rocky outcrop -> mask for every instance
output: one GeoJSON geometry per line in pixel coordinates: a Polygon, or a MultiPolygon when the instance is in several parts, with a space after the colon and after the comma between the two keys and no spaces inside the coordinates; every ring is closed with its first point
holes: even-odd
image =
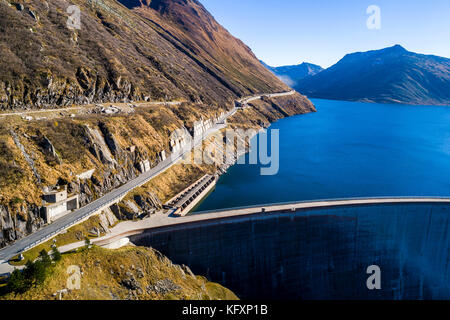
{"type": "Polygon", "coordinates": [[[166,278],[166,279],[156,281],[156,283],[152,285],[147,286],[146,290],[150,293],[154,292],[154,293],[162,295],[166,295],[166,294],[179,290],[181,290],[181,287],[177,285],[171,280],[166,278]]]}
{"type": "Polygon", "coordinates": [[[110,232],[109,228],[115,225],[118,221],[114,214],[113,213],[109,208],[107,208],[99,215],[100,225],[100,227],[104,233],[108,233],[110,232]]]}
{"type": "Polygon", "coordinates": [[[117,219],[122,220],[128,220],[141,219],[149,216],[155,213],[162,208],[162,204],[160,200],[154,193],[150,192],[146,192],[145,194],[135,195],[133,200],[125,200],[117,204],[112,205],[110,208],[113,213],[117,219]]]}
{"type": "Polygon", "coordinates": [[[145,195],[136,195],[134,196],[134,200],[139,207],[145,212],[149,212],[154,209],[158,209],[162,208],[162,204],[159,198],[153,193],[148,193],[145,195]]]}
{"type": "MultiPolygon", "coordinates": [[[[53,189],[66,185],[69,194],[79,194],[79,206],[84,206],[123,184],[137,177],[139,173],[136,167],[136,162],[142,158],[137,148],[121,149],[113,133],[108,129],[106,124],[101,122],[98,129],[85,126],[79,137],[94,157],[104,165],[102,170],[97,170],[90,174],[85,179],[77,177],[71,181],[60,179],[56,185],[49,185],[44,189],[53,189]]],[[[0,206],[0,247],[33,233],[45,224],[44,220],[40,213],[40,207],[34,204],[28,204],[23,200],[17,199],[17,203],[4,204],[0,206]]],[[[101,231],[106,232],[109,226],[114,225],[118,219],[133,219],[150,215],[163,206],[160,201],[153,193],[135,196],[134,201],[123,207],[113,213],[109,210],[101,215],[101,231]]],[[[59,159],[55,146],[44,134],[29,138],[36,142],[45,155],[59,159]]],[[[19,135],[13,131],[10,132],[16,145],[20,150],[37,179],[41,180],[34,161],[20,141],[19,135]]]]}
{"type": "Polygon", "coordinates": [[[126,288],[130,290],[142,290],[141,287],[140,283],[139,283],[131,272],[126,272],[127,278],[123,279],[121,282],[122,285],[126,288]]]}
{"type": "Polygon", "coordinates": [[[103,135],[104,139],[104,140],[110,151],[115,157],[116,158],[121,157],[123,152],[119,145],[118,144],[113,134],[108,128],[105,122],[99,122],[99,127],[103,135]]]}
{"type": "Polygon", "coordinates": [[[41,182],[41,178],[39,174],[36,169],[33,158],[29,155],[25,148],[20,141],[20,139],[18,135],[12,130],[10,132],[13,139],[16,145],[19,149],[32,170],[36,179],[39,185],[41,182]]]}
{"type": "Polygon", "coordinates": [[[30,79],[24,78],[22,84],[13,88],[9,82],[0,82],[0,105],[5,109],[28,109],[32,106],[38,108],[55,108],[59,106],[81,105],[88,104],[108,102],[127,102],[140,100],[144,99],[132,85],[127,81],[119,81],[120,86],[117,86],[117,82],[112,79],[105,78],[100,75],[94,75],[87,82],[87,76],[81,76],[77,73],[75,79],[55,79],[55,76],[49,75],[44,79],[42,84],[38,87],[30,84],[30,79]],[[87,83],[85,88],[81,84],[87,83]]]}
{"type": "Polygon", "coordinates": [[[45,136],[36,137],[37,141],[37,142],[41,147],[48,158],[47,161],[51,163],[53,160],[57,162],[55,163],[62,164],[62,161],[58,154],[56,149],[50,140],[45,136]]]}
{"type": "Polygon", "coordinates": [[[37,206],[22,204],[17,207],[15,206],[11,207],[0,205],[0,247],[2,247],[9,243],[14,241],[34,232],[46,223],[42,217],[41,218],[40,210],[37,206]]]}
{"type": "Polygon", "coordinates": [[[85,127],[86,130],[83,135],[85,143],[88,147],[90,152],[102,163],[107,165],[111,165],[116,164],[116,162],[111,153],[111,152],[106,143],[105,138],[99,130],[95,128],[91,128],[88,126],[85,127]]]}

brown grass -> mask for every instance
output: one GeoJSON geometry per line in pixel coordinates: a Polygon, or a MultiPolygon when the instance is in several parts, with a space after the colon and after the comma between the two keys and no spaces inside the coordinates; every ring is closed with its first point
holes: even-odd
{"type": "MultiPolygon", "coordinates": [[[[17,256],[13,257],[10,263],[13,265],[24,265],[29,260],[33,261],[39,256],[39,252],[43,250],[50,252],[52,248],[51,247],[54,238],[58,247],[77,242],[82,241],[86,238],[92,239],[97,238],[89,234],[89,231],[95,227],[101,230],[100,225],[100,221],[98,216],[93,216],[87,220],[69,229],[64,233],[62,233],[51,239],[23,253],[24,259],[25,260],[19,261],[17,256]]],[[[100,232],[100,236],[106,235],[104,232],[100,232]]]]}
{"type": "Polygon", "coordinates": [[[130,291],[122,285],[121,281],[127,277],[126,272],[132,273],[139,283],[144,292],[136,297],[141,300],[186,299],[208,299],[234,300],[238,299],[231,291],[215,283],[211,283],[203,277],[194,277],[184,274],[165,257],[160,257],[153,249],[140,247],[126,247],[116,250],[110,250],[94,247],[76,253],[64,254],[62,261],[57,264],[53,273],[42,286],[30,289],[26,294],[17,295],[11,294],[1,297],[0,299],[35,300],[55,300],[53,293],[66,287],[68,277],[67,268],[73,265],[77,266],[82,270],[81,290],[73,290],[63,296],[63,300],[96,300],[127,299],[130,291]],[[182,289],[164,295],[146,291],[147,286],[155,284],[159,280],[169,279],[182,289]],[[142,269],[144,276],[139,279],[136,269],[142,269]]]}

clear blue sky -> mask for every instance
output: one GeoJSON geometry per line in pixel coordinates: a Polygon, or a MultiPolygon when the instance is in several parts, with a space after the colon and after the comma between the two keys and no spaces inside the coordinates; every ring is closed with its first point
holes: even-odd
{"type": "Polygon", "coordinates": [[[304,61],[318,64],[324,67],[329,67],[350,52],[378,49],[396,44],[400,44],[410,51],[421,53],[438,55],[450,58],[450,0],[280,0],[200,0],[222,25],[252,48],[253,52],[261,59],[273,66],[296,64],[304,61]],[[381,30],[369,30],[365,24],[369,15],[365,12],[369,5],[377,5],[381,10],[381,30]]]}

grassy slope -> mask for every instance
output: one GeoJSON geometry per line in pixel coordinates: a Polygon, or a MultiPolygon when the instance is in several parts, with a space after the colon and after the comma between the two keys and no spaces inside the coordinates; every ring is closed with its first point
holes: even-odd
{"type": "MultiPolygon", "coordinates": [[[[24,260],[19,261],[17,256],[11,259],[10,264],[18,266],[25,265],[28,260],[34,261],[39,256],[39,252],[44,249],[48,252],[52,251],[52,247],[51,247],[55,240],[58,247],[77,242],[82,241],[86,238],[93,239],[98,237],[93,235],[89,233],[93,228],[97,228],[100,230],[102,230],[101,224],[98,216],[93,216],[87,220],[77,225],[72,227],[65,232],[60,234],[53,238],[23,253],[24,260]]],[[[100,236],[104,236],[105,232],[100,231],[100,236]]]]}
{"type": "Polygon", "coordinates": [[[62,299],[91,300],[100,299],[104,300],[119,299],[126,299],[130,297],[130,290],[123,285],[122,280],[129,278],[130,272],[143,290],[133,295],[133,299],[148,300],[170,299],[233,300],[238,298],[231,291],[215,283],[211,283],[204,278],[199,276],[193,277],[183,272],[168,259],[152,249],[139,247],[126,247],[116,250],[109,250],[96,247],[81,251],[76,253],[64,254],[62,261],[57,264],[53,273],[42,286],[34,287],[24,294],[17,295],[11,294],[4,295],[1,299],[15,299],[40,300],[57,299],[52,294],[65,288],[68,279],[67,268],[73,265],[80,267],[82,273],[80,290],[71,290],[62,299]],[[182,289],[162,294],[146,290],[148,286],[155,285],[157,281],[168,279],[182,289]],[[138,269],[143,270],[143,277],[139,277],[138,269]]]}

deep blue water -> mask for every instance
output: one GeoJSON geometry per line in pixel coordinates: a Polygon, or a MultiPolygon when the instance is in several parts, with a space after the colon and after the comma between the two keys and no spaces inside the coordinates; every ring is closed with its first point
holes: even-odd
{"type": "Polygon", "coordinates": [[[197,211],[278,202],[350,197],[395,196],[450,196],[450,107],[373,104],[312,99],[319,112],[282,119],[274,124],[268,130],[279,129],[280,139],[280,168],[278,174],[273,176],[260,176],[260,165],[236,165],[220,178],[215,191],[200,205],[197,211]]]}

